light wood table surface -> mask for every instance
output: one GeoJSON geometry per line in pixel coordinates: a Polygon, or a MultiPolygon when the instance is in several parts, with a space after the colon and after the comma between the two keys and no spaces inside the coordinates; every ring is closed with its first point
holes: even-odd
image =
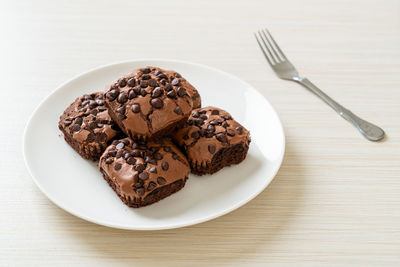
{"type": "Polygon", "coordinates": [[[387,0],[324,1],[314,0],[292,1],[176,1],[69,1],[27,1],[2,1],[0,5],[1,52],[0,209],[0,266],[207,266],[286,265],[297,266],[347,265],[400,266],[400,2],[387,0]],[[179,59],[209,65],[237,75],[257,88],[277,110],[285,129],[287,150],[281,169],[269,187],[250,203],[227,215],[205,223],[180,229],[146,232],[117,230],[96,225],[70,215],[53,204],[35,186],[24,165],[22,154],[22,134],[28,118],[40,101],[66,80],[91,68],[118,61],[148,57],[179,59]],[[313,95],[298,85],[278,79],[264,60],[252,33],[261,27],[268,27],[296,67],[327,93],[358,115],[379,125],[388,133],[385,141],[377,143],[368,142],[349,124],[313,95]]]}

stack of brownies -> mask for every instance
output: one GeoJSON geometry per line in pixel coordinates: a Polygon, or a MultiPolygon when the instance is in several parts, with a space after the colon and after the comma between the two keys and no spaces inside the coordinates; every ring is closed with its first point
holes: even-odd
{"type": "Polygon", "coordinates": [[[177,72],[164,70],[156,67],[147,67],[136,70],[112,83],[104,92],[97,92],[79,97],[68,107],[60,117],[59,128],[63,133],[65,139],[84,159],[99,160],[99,167],[104,178],[126,205],[137,208],[154,203],[176,192],[184,187],[190,171],[197,175],[212,174],[226,166],[240,163],[246,157],[250,141],[250,132],[233,119],[229,113],[216,107],[201,108],[201,99],[197,90],[177,72]]]}

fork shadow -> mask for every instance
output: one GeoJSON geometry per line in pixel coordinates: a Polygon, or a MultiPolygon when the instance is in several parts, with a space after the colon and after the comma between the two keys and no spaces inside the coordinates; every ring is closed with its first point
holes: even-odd
{"type": "Polygon", "coordinates": [[[302,204],[304,184],[306,176],[301,165],[301,159],[292,144],[288,141],[282,166],[277,175],[266,190],[244,206],[228,214],[214,220],[185,228],[157,231],[133,231],[114,229],[90,223],[73,216],[60,209],[52,209],[62,218],[61,223],[57,226],[81,243],[85,244],[90,253],[112,261],[116,265],[130,265],[132,260],[146,264],[165,264],[179,253],[179,259],[201,263],[211,262],[215,263],[220,262],[227,264],[239,261],[246,262],[249,256],[261,250],[267,254],[271,246],[284,235],[288,225],[292,222],[298,208],[302,204]]]}

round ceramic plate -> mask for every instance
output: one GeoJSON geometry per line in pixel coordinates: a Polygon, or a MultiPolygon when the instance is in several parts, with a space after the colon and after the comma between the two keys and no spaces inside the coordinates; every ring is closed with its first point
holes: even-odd
{"type": "Polygon", "coordinates": [[[136,230],[151,230],[175,228],[196,224],[221,216],[247,203],[265,189],[277,173],[283,158],[285,146],[285,139],[281,123],[274,109],[264,97],[249,84],[227,73],[203,65],[171,60],[135,60],[101,67],[78,76],[59,87],[39,105],[27,125],[24,137],[24,159],[33,179],[42,192],[58,206],[76,216],[95,223],[111,227],[136,230]],[[238,121],[250,130],[252,140],[247,157],[241,164],[225,168],[213,175],[200,176],[190,175],[185,187],[178,192],[152,205],[138,209],[130,208],[121,201],[102,177],[96,164],[80,157],[64,140],[58,128],[59,117],[67,106],[77,97],[87,93],[102,90],[112,81],[136,68],[146,66],[158,66],[165,69],[172,69],[178,72],[197,88],[202,98],[202,105],[219,107],[228,111],[238,121]]]}

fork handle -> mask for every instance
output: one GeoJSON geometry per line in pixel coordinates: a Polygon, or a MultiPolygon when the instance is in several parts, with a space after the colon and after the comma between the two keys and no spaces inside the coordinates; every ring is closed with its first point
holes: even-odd
{"type": "Polygon", "coordinates": [[[341,116],[348,121],[357,128],[360,133],[370,141],[377,141],[381,140],[385,136],[385,132],[379,127],[369,122],[362,119],[338,103],[326,94],[306,78],[299,77],[295,77],[294,80],[309,90],[320,98],[337,112],[341,116]]]}

